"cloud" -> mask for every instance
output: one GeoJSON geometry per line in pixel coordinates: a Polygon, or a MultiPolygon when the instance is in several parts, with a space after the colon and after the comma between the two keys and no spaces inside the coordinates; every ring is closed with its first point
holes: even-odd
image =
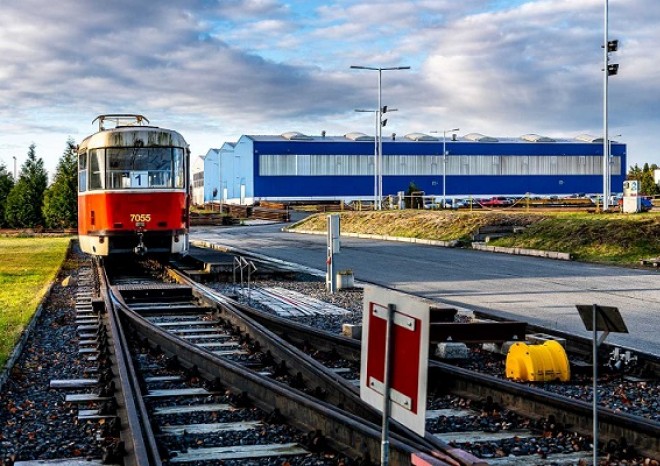
{"type": "MultiPolygon", "coordinates": [[[[349,69],[350,65],[388,66],[411,65],[411,71],[383,72],[383,103],[400,109],[390,119],[387,130],[402,133],[454,127],[502,136],[536,132],[555,136],[602,130],[602,0],[482,1],[418,0],[393,3],[384,0],[284,1],[274,0],[165,0],[157,2],[116,1],[105,3],[64,0],[51,4],[36,0],[4,3],[0,23],[0,130],[5,138],[0,153],[3,160],[32,141],[56,135],[58,141],[47,148],[59,157],[68,135],[85,135],[94,129],[89,123],[98,113],[141,112],[157,123],[179,125],[196,139],[198,154],[227,140],[234,140],[241,134],[295,129],[318,133],[322,129],[339,134],[353,130],[373,132],[373,119],[353,113],[353,109],[376,107],[377,73],[349,69]]],[[[621,65],[620,74],[610,80],[610,124],[616,134],[622,132],[633,156],[657,157],[651,135],[658,124],[660,41],[660,3],[652,0],[610,0],[610,36],[622,42],[612,61],[621,65]]]]}

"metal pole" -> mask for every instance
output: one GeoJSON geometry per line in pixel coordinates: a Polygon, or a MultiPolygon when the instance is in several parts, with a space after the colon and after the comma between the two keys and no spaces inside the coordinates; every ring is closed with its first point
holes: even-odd
{"type": "Polygon", "coordinates": [[[375,111],[375,123],[374,148],[374,210],[377,210],[378,188],[378,172],[377,168],[378,158],[378,129],[380,124],[380,120],[379,111],[375,111]]]}
{"type": "Polygon", "coordinates": [[[603,210],[606,211],[609,209],[609,192],[608,188],[609,166],[609,157],[607,152],[608,144],[608,60],[608,0],[604,0],[604,31],[603,54],[603,59],[604,63],[603,70],[604,75],[603,80],[603,124],[604,128],[603,147],[603,210]]]}
{"type": "Polygon", "coordinates": [[[442,205],[443,209],[446,209],[446,134],[447,130],[443,130],[443,159],[442,157],[443,164],[443,198],[442,205]]]}
{"type": "Polygon", "coordinates": [[[378,71],[378,195],[377,203],[378,207],[377,210],[382,210],[381,201],[382,203],[382,161],[383,157],[382,150],[382,69],[379,68],[378,71]]]}
{"type": "Polygon", "coordinates": [[[597,381],[597,351],[598,347],[597,330],[597,305],[594,303],[592,312],[593,314],[592,318],[593,334],[593,465],[598,465],[598,404],[597,381]]]}
{"type": "Polygon", "coordinates": [[[388,304],[388,308],[386,328],[385,353],[384,370],[383,406],[381,454],[381,466],[387,466],[389,463],[389,420],[391,409],[390,403],[391,359],[393,346],[392,342],[393,326],[393,320],[396,307],[394,304],[388,304]]]}

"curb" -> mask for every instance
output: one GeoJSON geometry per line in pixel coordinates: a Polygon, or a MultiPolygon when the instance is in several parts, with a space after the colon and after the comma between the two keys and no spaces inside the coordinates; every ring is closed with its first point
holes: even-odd
{"type": "Polygon", "coordinates": [[[495,246],[489,246],[482,242],[472,242],[472,249],[491,252],[518,255],[532,256],[560,260],[572,261],[572,257],[570,253],[566,253],[522,248],[514,248],[495,246]]]}
{"type": "MultiPolygon", "coordinates": [[[[384,235],[349,233],[342,232],[341,236],[346,237],[350,237],[364,239],[370,239],[403,242],[453,248],[457,246],[459,242],[457,240],[447,241],[416,238],[399,237],[384,235]]],[[[290,233],[295,233],[315,235],[326,235],[326,233],[322,232],[307,230],[300,230],[292,231],[288,228],[281,230],[290,233]]]]}

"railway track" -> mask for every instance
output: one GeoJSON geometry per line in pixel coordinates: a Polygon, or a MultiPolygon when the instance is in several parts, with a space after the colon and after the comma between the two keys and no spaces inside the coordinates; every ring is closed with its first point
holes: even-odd
{"type": "MultiPolygon", "coordinates": [[[[380,415],[359,400],[351,386],[339,383],[337,375],[296,350],[259,324],[251,321],[229,302],[209,294],[191,284],[165,284],[141,277],[120,278],[114,270],[108,274],[108,296],[106,303],[123,327],[115,329],[123,347],[114,350],[127,356],[120,371],[127,396],[135,401],[126,403],[131,439],[128,450],[136,452],[136,464],[185,463],[200,461],[245,461],[249,464],[282,464],[283,458],[293,464],[305,464],[304,458],[314,457],[317,464],[371,464],[381,456],[380,415]],[[209,409],[218,418],[223,418],[221,405],[230,405],[231,418],[249,419],[241,423],[207,422],[209,409]],[[155,433],[152,426],[161,424],[157,416],[178,415],[177,425],[155,433]],[[201,423],[179,419],[191,411],[207,421],[201,423]],[[279,441],[268,440],[273,432],[279,432],[279,441]],[[245,408],[247,414],[236,413],[245,408]],[[140,347],[131,349],[131,342],[140,347]]],[[[395,424],[390,441],[390,465],[409,464],[414,453],[436,458],[434,464],[469,465],[484,464],[476,458],[432,437],[427,439],[417,436],[395,424]]]]}
{"type": "MultiPolygon", "coordinates": [[[[584,401],[573,399],[547,391],[458,367],[438,361],[431,361],[429,369],[429,393],[449,393],[472,400],[498,400],[496,404],[507,407],[533,419],[552,419],[588,438],[592,430],[592,404],[584,401]]],[[[311,328],[238,303],[232,303],[244,313],[311,354],[332,354],[334,358],[359,366],[361,344],[357,341],[311,328]]],[[[635,448],[638,453],[656,458],[660,449],[660,424],[656,421],[604,408],[599,413],[601,444],[617,445],[626,444],[635,448]]],[[[177,271],[170,271],[172,276],[197,288],[201,294],[214,295],[208,289],[194,284],[177,271]]],[[[642,358],[645,366],[652,374],[656,374],[657,367],[653,358],[642,358]]],[[[583,352],[588,348],[585,342],[571,340],[570,347],[583,352]]]]}
{"type": "MultiPolygon", "coordinates": [[[[365,465],[377,463],[380,456],[380,415],[360,401],[354,381],[359,379],[359,342],[293,322],[243,305],[192,281],[173,269],[166,273],[178,283],[167,283],[132,269],[125,275],[99,273],[98,284],[87,270],[80,273],[92,281],[80,285],[76,299],[77,351],[88,359],[85,380],[54,381],[67,389],[66,402],[76,408],[77,423],[86,423],[102,448],[105,464],[143,465],[164,464],[224,464],[365,465]]],[[[429,397],[426,435],[422,438],[393,422],[390,464],[411,464],[411,455],[429,455],[439,465],[514,464],[519,455],[519,464],[575,464],[589,458],[590,404],[434,360],[429,367],[429,397]],[[571,454],[552,455],[554,437],[562,424],[581,434],[570,439],[578,451],[571,454]],[[510,446],[474,432],[486,425],[485,430],[501,430],[501,437],[513,438],[510,446]],[[541,463],[547,453],[549,463],[541,463]]],[[[658,422],[602,409],[600,416],[603,443],[625,438],[639,453],[658,458],[658,422]]]]}

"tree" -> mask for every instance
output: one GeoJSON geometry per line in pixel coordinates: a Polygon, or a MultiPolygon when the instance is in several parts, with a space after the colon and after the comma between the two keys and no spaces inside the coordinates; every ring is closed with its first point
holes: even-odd
{"type": "Polygon", "coordinates": [[[642,173],[642,169],[636,164],[634,166],[630,167],[627,177],[628,180],[639,180],[641,177],[642,173]]]}
{"type": "Polygon", "coordinates": [[[77,171],[77,153],[75,143],[71,137],[67,141],[65,150],[58,164],[53,184],[45,192],[43,208],[43,216],[48,227],[53,228],[73,228],[77,223],[77,192],[78,188],[77,171]]]}
{"type": "Polygon", "coordinates": [[[0,227],[5,227],[5,209],[8,196],[14,185],[14,180],[11,174],[7,170],[5,164],[0,164],[0,227]]]}
{"type": "Polygon", "coordinates": [[[642,173],[640,183],[640,189],[642,194],[651,196],[659,193],[660,191],[657,184],[655,183],[654,176],[655,165],[651,166],[647,163],[645,163],[642,173]]]}
{"type": "Polygon", "coordinates": [[[660,194],[660,189],[654,180],[654,170],[658,168],[656,164],[650,165],[646,162],[641,169],[637,164],[629,169],[627,177],[628,180],[639,180],[640,194],[647,195],[655,195],[660,194]]]}
{"type": "Polygon", "coordinates": [[[42,207],[43,201],[43,197],[47,184],[47,173],[44,168],[44,164],[42,159],[36,157],[35,148],[35,144],[31,144],[28,151],[27,159],[21,168],[21,174],[19,179],[8,196],[5,213],[5,219],[9,227],[20,228],[29,228],[43,225],[42,207]]]}

